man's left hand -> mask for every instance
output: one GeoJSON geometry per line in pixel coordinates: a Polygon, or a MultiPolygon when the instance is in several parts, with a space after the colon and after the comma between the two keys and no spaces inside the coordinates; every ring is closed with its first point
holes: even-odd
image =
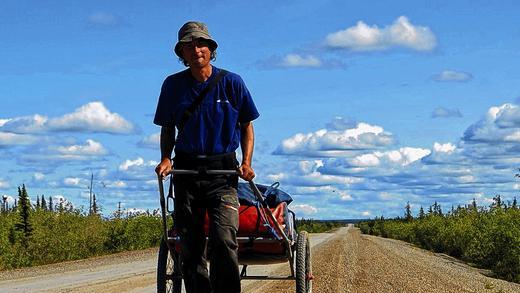
{"type": "Polygon", "coordinates": [[[238,170],[239,172],[239,177],[247,181],[251,181],[255,176],[255,173],[251,166],[246,164],[242,164],[239,168],[238,170]]]}

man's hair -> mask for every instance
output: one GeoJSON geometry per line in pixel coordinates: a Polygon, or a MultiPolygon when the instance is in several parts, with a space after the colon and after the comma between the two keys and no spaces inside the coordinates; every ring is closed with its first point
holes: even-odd
{"type": "MultiPolygon", "coordinates": [[[[216,49],[211,50],[211,47],[210,49],[211,53],[210,58],[211,61],[215,61],[216,60],[216,56],[217,54],[216,49]]],[[[181,57],[179,57],[179,61],[183,63],[186,67],[189,67],[189,63],[181,57]]]]}

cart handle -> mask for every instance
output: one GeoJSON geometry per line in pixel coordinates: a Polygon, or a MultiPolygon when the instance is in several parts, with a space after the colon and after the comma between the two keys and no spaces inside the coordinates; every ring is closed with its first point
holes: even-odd
{"type": "Polygon", "coordinates": [[[239,171],[237,170],[207,170],[204,168],[200,168],[202,169],[194,170],[173,169],[169,172],[169,174],[178,175],[239,175],[239,171]]]}

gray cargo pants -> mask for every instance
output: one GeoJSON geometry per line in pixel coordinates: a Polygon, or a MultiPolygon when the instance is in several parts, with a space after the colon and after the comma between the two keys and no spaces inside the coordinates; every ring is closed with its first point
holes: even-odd
{"type": "MultiPolygon", "coordinates": [[[[240,292],[240,276],[238,264],[238,246],[236,236],[238,229],[238,213],[239,203],[236,189],[238,182],[238,176],[202,175],[197,176],[189,175],[174,175],[175,207],[175,227],[181,239],[181,256],[183,276],[187,293],[231,293],[240,292]],[[206,236],[204,227],[206,212],[209,217],[209,241],[206,252],[206,236]],[[210,271],[208,277],[207,259],[211,260],[210,271]]],[[[194,169],[205,168],[209,170],[235,170],[237,162],[234,153],[201,158],[176,154],[174,161],[175,169],[194,169]]]]}

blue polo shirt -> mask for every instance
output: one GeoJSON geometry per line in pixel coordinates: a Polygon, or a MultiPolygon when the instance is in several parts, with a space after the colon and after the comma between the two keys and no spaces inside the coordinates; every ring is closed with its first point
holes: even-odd
{"type": "MultiPolygon", "coordinates": [[[[259,113],[245,84],[240,76],[229,71],[206,95],[200,105],[190,117],[177,137],[175,144],[175,151],[191,154],[217,154],[233,152],[238,148],[240,141],[240,123],[250,122],[259,117],[259,113]]],[[[212,75],[204,82],[197,81],[192,75],[189,69],[177,73],[167,77],[162,86],[154,119],[154,123],[160,126],[179,128],[184,111],[191,105],[199,94],[221,70],[213,65],[212,75]]]]}

